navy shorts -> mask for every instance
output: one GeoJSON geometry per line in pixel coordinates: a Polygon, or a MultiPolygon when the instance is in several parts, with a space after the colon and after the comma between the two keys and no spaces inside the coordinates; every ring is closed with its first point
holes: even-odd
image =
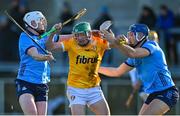
{"type": "Polygon", "coordinates": [[[36,84],[27,82],[22,80],[17,79],[15,80],[16,86],[16,93],[19,101],[19,97],[23,94],[28,93],[33,95],[35,100],[35,102],[42,101],[47,101],[48,99],[48,94],[49,88],[47,84],[36,84]]]}
{"type": "Polygon", "coordinates": [[[170,109],[174,106],[175,106],[175,105],[179,99],[179,94],[178,89],[174,86],[172,87],[171,87],[162,91],[151,93],[148,97],[145,102],[147,104],[149,104],[153,101],[151,100],[158,99],[164,102],[168,105],[170,109]]]}

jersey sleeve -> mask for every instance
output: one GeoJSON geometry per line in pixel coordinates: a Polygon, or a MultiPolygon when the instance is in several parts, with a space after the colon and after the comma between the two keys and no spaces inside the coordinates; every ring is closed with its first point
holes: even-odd
{"type": "Polygon", "coordinates": [[[135,63],[134,59],[130,58],[128,58],[124,63],[129,66],[131,67],[135,67],[135,63]]]}
{"type": "Polygon", "coordinates": [[[150,42],[147,42],[141,47],[147,49],[150,53],[150,55],[154,53],[154,52],[157,48],[155,42],[154,43],[149,41],[150,42]]]}
{"type": "Polygon", "coordinates": [[[109,44],[109,42],[105,40],[100,37],[97,38],[96,36],[97,40],[98,39],[102,48],[105,49],[110,49],[109,44]]]}
{"type": "Polygon", "coordinates": [[[72,39],[68,39],[70,40],[65,40],[61,42],[63,47],[63,51],[68,51],[70,48],[72,41],[72,39]]]}
{"type": "Polygon", "coordinates": [[[106,49],[110,49],[109,44],[109,42],[103,39],[102,38],[103,47],[106,49]]]}
{"type": "Polygon", "coordinates": [[[21,34],[19,41],[19,46],[21,51],[23,51],[26,55],[28,51],[28,50],[33,47],[35,47],[35,46],[32,40],[28,38],[28,36],[24,34],[21,34]]]}

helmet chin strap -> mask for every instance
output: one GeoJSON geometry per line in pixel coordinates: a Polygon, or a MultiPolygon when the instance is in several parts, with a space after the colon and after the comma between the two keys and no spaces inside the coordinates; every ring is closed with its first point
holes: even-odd
{"type": "Polygon", "coordinates": [[[136,38],[137,43],[135,45],[131,45],[131,47],[135,48],[136,47],[145,40],[146,40],[146,36],[141,37],[144,38],[139,41],[138,42],[136,38]]]}

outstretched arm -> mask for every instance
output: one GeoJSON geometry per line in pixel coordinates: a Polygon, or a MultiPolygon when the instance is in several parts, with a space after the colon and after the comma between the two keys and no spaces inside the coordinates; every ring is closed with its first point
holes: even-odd
{"type": "MultiPolygon", "coordinates": [[[[53,42],[54,35],[59,32],[55,32],[57,33],[51,33],[51,34],[48,39],[46,43],[46,46],[47,50],[52,51],[63,51],[63,44],[60,42],[71,39],[73,36],[73,34],[61,35],[59,35],[60,40],[59,38],[58,42],[53,42]]],[[[58,30],[62,29],[61,28],[61,24],[55,24],[54,27],[55,28],[58,30]]]]}
{"type": "Polygon", "coordinates": [[[126,73],[127,72],[133,69],[133,67],[131,67],[124,63],[122,63],[119,67],[115,68],[111,67],[100,67],[98,72],[104,75],[112,77],[119,77],[126,73]]]}
{"type": "Polygon", "coordinates": [[[49,37],[47,41],[46,42],[46,47],[48,51],[55,51],[56,50],[63,51],[63,48],[61,42],[53,42],[53,38],[55,34],[56,33],[52,33],[49,37]]]}
{"type": "Polygon", "coordinates": [[[143,48],[132,48],[131,46],[124,44],[119,44],[118,49],[124,54],[128,57],[133,58],[140,58],[148,56],[150,53],[147,49],[143,48]]]}
{"type": "Polygon", "coordinates": [[[102,31],[102,32],[104,35],[104,39],[106,39],[108,41],[114,46],[122,52],[122,53],[131,58],[139,58],[148,56],[150,53],[147,49],[143,48],[132,48],[132,47],[128,45],[128,39],[123,35],[121,35],[115,38],[113,34],[111,33],[113,32],[109,32],[105,30],[102,31]]]}
{"type": "Polygon", "coordinates": [[[65,35],[59,35],[59,39],[60,38],[58,42],[60,42],[71,39],[73,38],[73,34],[67,34],[65,35]]]}

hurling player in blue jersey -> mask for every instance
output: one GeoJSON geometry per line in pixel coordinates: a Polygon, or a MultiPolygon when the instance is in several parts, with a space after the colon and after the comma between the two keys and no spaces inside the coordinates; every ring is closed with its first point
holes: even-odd
{"type": "Polygon", "coordinates": [[[144,103],[139,113],[139,115],[160,115],[164,114],[172,108],[177,102],[179,98],[179,94],[177,89],[171,77],[171,75],[168,69],[166,61],[165,56],[162,50],[159,46],[157,42],[148,39],[149,30],[147,26],[143,24],[134,24],[129,27],[129,31],[126,38],[123,34],[115,38],[112,32],[109,32],[105,30],[102,31],[104,35],[103,35],[110,43],[115,45],[117,49],[118,49],[125,55],[129,57],[126,61],[116,68],[110,67],[102,67],[99,69],[99,73],[101,73],[105,75],[114,77],[118,77],[134,68],[137,70],[139,77],[141,81],[144,86],[144,91],[149,95],[145,102],[144,103]]]}
{"type": "MultiPolygon", "coordinates": [[[[51,53],[50,52],[46,55],[24,32],[22,32],[19,39],[19,49],[20,61],[20,65],[17,78],[16,81],[16,86],[18,99],[21,107],[25,115],[46,115],[47,113],[47,108],[48,90],[48,86],[47,84],[50,80],[50,67],[48,61],[50,61],[54,59],[51,53]]],[[[31,12],[26,13],[23,19],[25,23],[26,27],[26,30],[33,38],[42,48],[46,49],[46,41],[47,37],[45,38],[40,39],[37,37],[46,31],[47,24],[47,20],[41,12],[37,11],[33,11],[31,12]]],[[[58,25],[61,26],[61,24],[58,25]]]]}

